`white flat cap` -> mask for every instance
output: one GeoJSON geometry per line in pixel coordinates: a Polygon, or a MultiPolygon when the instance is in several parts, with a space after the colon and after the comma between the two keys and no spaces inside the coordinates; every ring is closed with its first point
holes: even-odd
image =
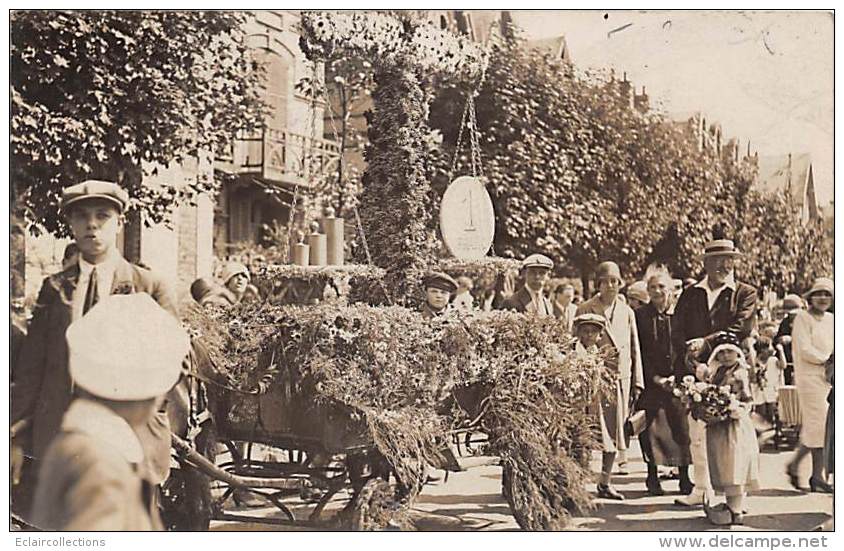
{"type": "Polygon", "coordinates": [[[548,257],[541,254],[536,253],[528,256],[522,262],[522,270],[531,267],[535,267],[544,268],[549,270],[553,269],[554,265],[553,261],[548,257]]]}
{"type": "Polygon", "coordinates": [[[74,383],[95,396],[111,400],[124,401],[146,400],[164,394],[174,386],[180,375],[182,361],[189,352],[189,337],[176,318],[157,304],[146,292],[127,295],[112,295],[99,302],[84,316],[70,325],[66,333],[69,357],[69,370],[74,383]]]}

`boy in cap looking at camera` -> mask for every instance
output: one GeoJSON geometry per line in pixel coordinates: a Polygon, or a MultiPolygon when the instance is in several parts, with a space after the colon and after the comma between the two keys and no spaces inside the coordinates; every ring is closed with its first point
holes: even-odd
{"type": "Polygon", "coordinates": [[[449,275],[441,272],[429,272],[423,280],[423,284],[425,291],[426,301],[422,306],[421,310],[423,318],[428,319],[444,314],[448,308],[451,295],[456,292],[458,285],[456,281],[449,275]]]}
{"type": "Polygon", "coordinates": [[[181,371],[181,363],[189,349],[189,338],[176,319],[162,308],[146,293],[105,298],[85,316],[71,324],[67,331],[70,376],[76,386],[78,396],[70,405],[62,420],[61,429],[48,448],[43,460],[34,502],[33,521],[38,529],[72,531],[143,531],[163,529],[153,499],[154,481],[150,481],[139,436],[156,413],[163,397],[178,381],[181,371]]]}
{"type": "MultiPolygon", "coordinates": [[[[47,278],[43,282],[16,368],[16,378],[11,391],[10,421],[13,425],[28,419],[29,431],[11,442],[11,456],[12,485],[20,483],[15,496],[14,510],[28,514],[38,466],[51,440],[59,433],[63,416],[72,400],[73,384],[68,369],[68,352],[64,334],[71,323],[82,318],[102,299],[117,294],[146,293],[173,316],[177,315],[174,299],[163,280],[148,270],[132,264],[125,260],[117,249],[117,237],[124,224],[124,214],[129,198],[128,193],[115,183],[97,180],[89,180],[66,188],[63,192],[60,207],[79,249],[78,260],[62,271],[47,278]],[[29,462],[22,461],[25,450],[29,462]]],[[[166,413],[160,411],[149,423],[140,437],[157,484],[163,482],[169,474],[170,454],[170,430],[166,413]]],[[[139,324],[143,320],[126,318],[139,324]]]]}
{"type": "Polygon", "coordinates": [[[552,260],[543,254],[531,254],[523,260],[521,268],[525,278],[525,286],[503,302],[503,309],[532,314],[541,317],[549,317],[554,315],[553,306],[548,298],[544,296],[543,291],[554,265],[552,260]]]}

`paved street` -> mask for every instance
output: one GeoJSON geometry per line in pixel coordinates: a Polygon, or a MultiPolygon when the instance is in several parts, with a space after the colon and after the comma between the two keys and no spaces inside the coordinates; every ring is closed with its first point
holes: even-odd
{"type": "MultiPolygon", "coordinates": [[[[629,474],[616,476],[615,482],[618,489],[628,497],[624,502],[598,501],[596,510],[587,516],[574,519],[571,529],[590,531],[611,531],[615,530],[638,531],[671,530],[676,531],[731,530],[769,530],[798,531],[809,530],[826,520],[832,514],[833,502],[831,495],[799,492],[791,488],[784,473],[785,465],[791,455],[790,451],[776,452],[767,447],[761,456],[761,490],[753,494],[746,502],[745,526],[729,528],[714,527],[706,519],[701,509],[685,509],[672,504],[676,496],[677,480],[662,481],[667,495],[660,497],[649,497],[644,489],[645,469],[638,448],[634,447],[630,452],[629,474]]],[[[447,482],[426,486],[411,515],[416,529],[446,531],[519,530],[501,493],[500,468],[495,466],[477,467],[462,473],[451,473],[447,482]]],[[[253,523],[214,522],[211,530],[289,530],[289,528],[253,523]]],[[[276,515],[271,509],[250,510],[249,514],[276,515]]],[[[808,466],[807,462],[803,466],[805,480],[809,477],[808,466]]]]}

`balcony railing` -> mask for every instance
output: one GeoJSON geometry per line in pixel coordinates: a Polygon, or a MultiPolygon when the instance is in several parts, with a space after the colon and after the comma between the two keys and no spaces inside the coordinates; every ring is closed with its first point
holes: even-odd
{"type": "Polygon", "coordinates": [[[266,180],[309,187],[317,184],[335,172],[341,156],[340,146],[338,142],[318,138],[314,139],[307,136],[285,131],[266,129],[256,133],[244,135],[235,140],[231,146],[217,156],[217,165],[223,170],[240,174],[253,174],[266,180]]]}

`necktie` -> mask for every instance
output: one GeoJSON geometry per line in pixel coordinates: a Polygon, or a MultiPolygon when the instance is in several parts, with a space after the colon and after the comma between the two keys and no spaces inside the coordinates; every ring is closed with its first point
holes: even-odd
{"type": "Polygon", "coordinates": [[[96,268],[93,268],[91,272],[83,306],[83,315],[87,313],[98,301],[99,298],[98,293],[98,280],[96,268]]]}

